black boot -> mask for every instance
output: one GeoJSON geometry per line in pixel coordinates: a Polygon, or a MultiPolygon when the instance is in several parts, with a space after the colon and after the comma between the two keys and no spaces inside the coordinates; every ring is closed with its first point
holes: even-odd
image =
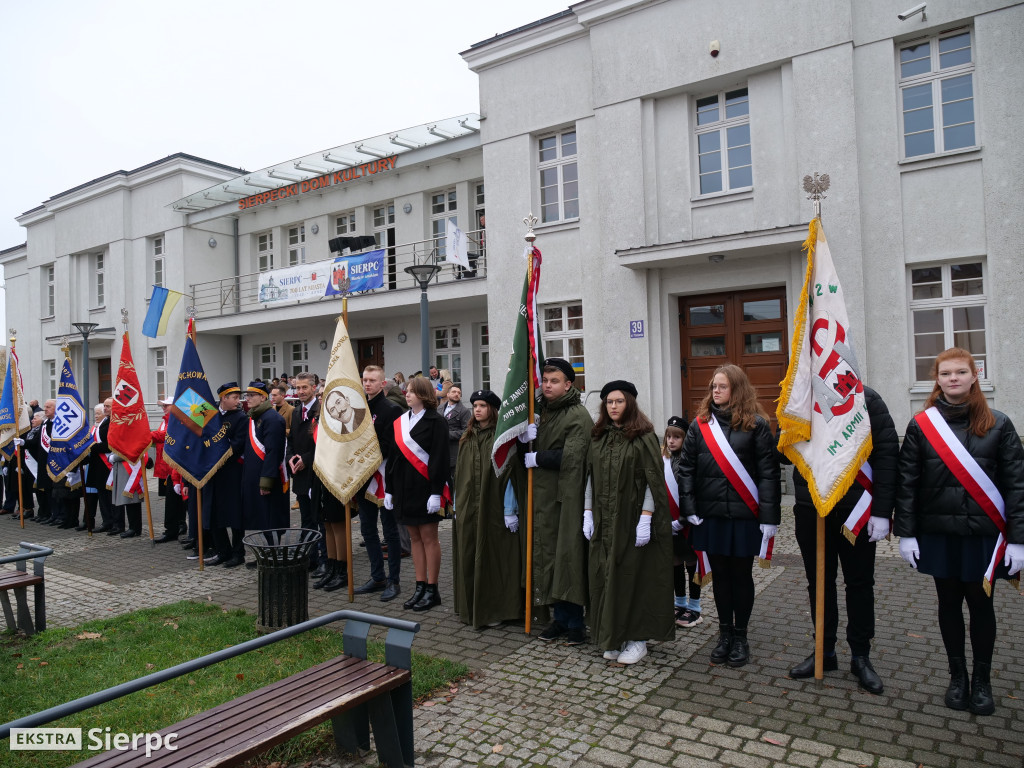
{"type": "MultiPolygon", "coordinates": [[[[337,561],[331,559],[327,559],[326,564],[325,573],[312,585],[314,589],[322,589],[331,579],[335,573],[337,561]]],[[[316,574],[314,573],[311,578],[316,578],[316,574]]]]}
{"type": "Polygon", "coordinates": [[[422,598],[412,606],[412,610],[416,612],[426,611],[436,606],[441,605],[441,601],[437,585],[435,584],[427,584],[422,598]]]}
{"type": "Polygon", "coordinates": [[[969,708],[971,713],[978,715],[991,715],[995,709],[994,701],[991,690],[990,675],[991,663],[974,661],[973,672],[971,683],[969,708]]]}
{"type": "Polygon", "coordinates": [[[320,581],[331,573],[331,559],[326,559],[315,565],[310,564],[311,577],[320,581]]]}
{"type": "Polygon", "coordinates": [[[323,592],[332,592],[348,586],[347,569],[347,564],[340,561],[334,561],[334,568],[330,577],[323,585],[323,592]]]}
{"type": "Polygon", "coordinates": [[[720,624],[720,637],[718,643],[711,653],[710,659],[712,663],[720,664],[726,661],[730,653],[733,639],[733,629],[732,625],[726,624],[720,624]]]}
{"type": "Polygon", "coordinates": [[[732,642],[729,654],[727,660],[727,665],[734,668],[741,667],[747,664],[749,660],[749,648],[746,629],[734,629],[732,642]]]}
{"type": "Polygon", "coordinates": [[[944,701],[946,706],[954,710],[962,711],[968,709],[969,703],[969,692],[970,686],[965,657],[949,657],[949,668],[951,680],[946,692],[944,701]]]}
{"type": "Polygon", "coordinates": [[[413,608],[416,603],[423,597],[427,586],[425,581],[417,581],[413,595],[408,600],[403,603],[403,608],[408,610],[413,608]]]}

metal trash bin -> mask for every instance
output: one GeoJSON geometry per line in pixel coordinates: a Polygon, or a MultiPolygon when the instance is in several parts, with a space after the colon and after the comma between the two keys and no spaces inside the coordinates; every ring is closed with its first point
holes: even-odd
{"type": "Polygon", "coordinates": [[[258,577],[258,606],[257,631],[264,634],[308,620],[308,568],[310,553],[322,536],[318,531],[299,528],[279,528],[250,533],[243,538],[243,543],[253,554],[256,560],[258,577]]]}

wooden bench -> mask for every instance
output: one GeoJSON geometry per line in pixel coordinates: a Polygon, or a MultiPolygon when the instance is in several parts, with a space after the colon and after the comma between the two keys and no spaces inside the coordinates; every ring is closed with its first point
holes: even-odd
{"type": "Polygon", "coordinates": [[[19,629],[27,635],[46,629],[44,566],[45,558],[54,553],[51,548],[21,541],[19,552],[14,555],[0,558],[0,565],[16,562],[16,570],[0,570],[0,602],[8,628],[12,630],[19,629]],[[28,607],[27,590],[30,586],[34,587],[35,623],[28,607]],[[9,600],[8,591],[14,592],[17,609],[16,617],[9,600]],[[33,561],[33,572],[29,574],[26,567],[28,559],[33,561]]]}
{"type": "MultiPolygon", "coordinates": [[[[79,764],[83,768],[117,768],[144,764],[148,768],[212,768],[216,766],[237,766],[330,719],[338,751],[356,753],[369,750],[371,726],[379,762],[392,768],[414,765],[411,672],[411,644],[419,624],[352,611],[338,611],[124,684],[1,726],[0,739],[9,735],[10,729],[40,725],[289,637],[338,620],[347,620],[343,637],[345,654],[187,719],[160,731],[161,740],[174,733],[174,749],[158,749],[146,758],[144,741],[137,750],[102,752],[79,764]],[[371,624],[390,627],[385,642],[385,664],[366,661],[366,642],[371,624]]],[[[83,733],[83,747],[90,742],[83,733]]],[[[123,730],[130,733],[130,723],[123,730]]]]}

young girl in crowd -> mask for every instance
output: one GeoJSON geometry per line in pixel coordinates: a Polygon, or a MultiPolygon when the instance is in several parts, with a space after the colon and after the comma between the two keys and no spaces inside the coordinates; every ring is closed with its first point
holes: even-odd
{"type": "Polygon", "coordinates": [[[668,420],[662,444],[662,453],[665,469],[665,476],[673,522],[673,559],[675,624],[680,627],[689,628],[702,623],[700,595],[701,583],[695,578],[697,574],[697,556],[690,542],[689,528],[679,512],[679,495],[674,466],[681,459],[682,447],[688,425],[686,421],[677,415],[668,420]]]}

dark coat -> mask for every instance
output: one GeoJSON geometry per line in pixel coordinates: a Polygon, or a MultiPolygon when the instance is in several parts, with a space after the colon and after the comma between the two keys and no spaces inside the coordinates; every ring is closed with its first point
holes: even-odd
{"type": "MultiPolygon", "coordinates": [[[[996,536],[999,530],[950,471],[924,435],[913,418],[908,425],[899,458],[900,483],[897,490],[894,532],[899,537],[915,537],[921,533],[942,534],[960,536],[996,536]]],[[[1024,544],[1024,449],[1010,419],[1000,411],[992,411],[997,423],[981,438],[968,431],[966,406],[951,406],[940,401],[936,406],[953,433],[999,490],[1005,502],[1008,543],[1024,544]]]]}
{"type": "Polygon", "coordinates": [[[241,492],[245,528],[249,530],[261,530],[275,528],[287,528],[289,524],[289,497],[282,484],[282,471],[286,440],[285,419],[272,407],[259,411],[250,411],[251,422],[255,427],[256,437],[264,447],[264,459],[257,454],[251,438],[247,436],[244,451],[241,492]],[[261,490],[270,491],[269,495],[261,495],[261,490]]]}
{"type": "Polygon", "coordinates": [[[399,522],[408,525],[417,525],[441,520],[440,516],[426,513],[428,497],[441,494],[450,474],[449,450],[447,421],[434,410],[427,408],[410,433],[411,438],[429,454],[428,469],[429,481],[416,470],[397,446],[388,462],[385,475],[387,492],[393,496],[394,512],[399,522]]]}
{"type": "Polygon", "coordinates": [[[96,489],[102,493],[106,491],[106,483],[110,471],[103,459],[110,451],[107,439],[110,421],[108,417],[99,424],[99,441],[92,446],[89,458],[87,462],[88,470],[85,483],[86,487],[96,489]]]}
{"type": "Polygon", "coordinates": [[[733,431],[728,414],[714,409],[715,415],[728,442],[757,487],[759,500],[759,513],[756,517],[719,467],[704,439],[698,419],[692,420],[686,435],[679,460],[673,465],[680,492],[681,517],[696,515],[705,519],[743,520],[778,525],[781,518],[781,475],[773,438],[767,421],[759,416],[752,431],[733,431]]]}
{"type": "MultiPolygon", "coordinates": [[[[209,500],[210,528],[244,528],[243,510],[241,493],[242,487],[242,476],[245,445],[248,440],[248,428],[249,416],[239,408],[224,414],[222,423],[228,425],[228,432],[226,437],[230,443],[232,454],[213,476],[207,486],[212,492],[209,500]]],[[[204,515],[207,508],[207,498],[204,492],[204,515]]]]}
{"type": "Polygon", "coordinates": [[[447,401],[438,406],[437,412],[448,421],[449,441],[449,453],[452,471],[456,466],[460,439],[465,432],[472,417],[472,411],[460,402],[455,405],[451,412],[445,415],[445,411],[448,405],[447,401]]]}
{"type": "Polygon", "coordinates": [[[38,491],[51,491],[53,483],[46,469],[48,458],[48,452],[43,448],[41,440],[41,433],[44,428],[49,436],[52,432],[52,419],[47,419],[38,427],[33,427],[25,436],[25,448],[38,463],[35,486],[38,491]]]}
{"type": "Polygon", "coordinates": [[[315,448],[315,443],[313,437],[313,419],[319,418],[320,404],[318,400],[314,400],[310,406],[307,419],[303,422],[301,405],[295,406],[292,415],[292,426],[289,434],[288,455],[288,463],[295,456],[300,456],[304,465],[304,469],[297,473],[292,473],[292,489],[298,497],[309,494],[315,448]]]}
{"type": "MultiPolygon", "coordinates": [[[[891,416],[884,401],[872,388],[864,387],[872,435],[872,451],[868,460],[872,470],[872,489],[871,512],[873,517],[891,518],[895,500],[898,476],[899,439],[891,416]]],[[[816,514],[807,482],[797,470],[794,474],[795,512],[799,514],[816,514]]],[[[845,520],[853,510],[863,491],[859,483],[855,483],[836,504],[831,513],[840,516],[845,520]]],[[[791,462],[780,454],[781,461],[787,465],[791,462]]]]}

